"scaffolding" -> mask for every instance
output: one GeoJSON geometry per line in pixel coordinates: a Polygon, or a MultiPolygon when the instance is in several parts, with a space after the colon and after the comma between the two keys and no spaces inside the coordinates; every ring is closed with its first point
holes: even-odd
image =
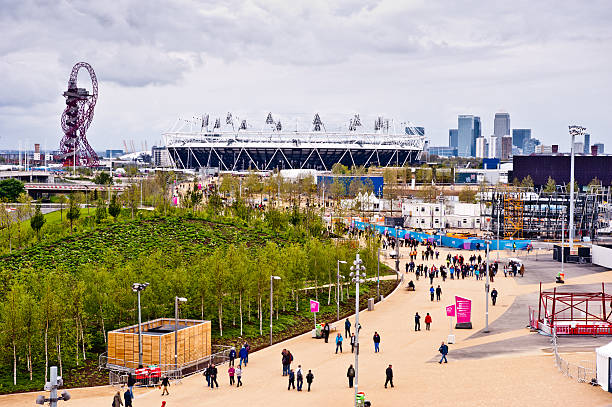
{"type": "MultiPolygon", "coordinates": [[[[562,229],[565,229],[565,239],[568,235],[570,195],[563,187],[558,187],[555,192],[537,192],[530,188],[501,186],[483,186],[480,193],[481,212],[485,218],[485,222],[481,222],[481,228],[490,232],[495,235],[499,232],[499,236],[508,239],[528,239],[561,240],[562,229]]],[[[606,212],[608,207],[609,192],[602,188],[592,188],[587,192],[576,192],[574,196],[575,213],[574,218],[575,236],[580,239],[587,237],[592,240],[596,239],[598,229],[605,227],[606,212]]]]}

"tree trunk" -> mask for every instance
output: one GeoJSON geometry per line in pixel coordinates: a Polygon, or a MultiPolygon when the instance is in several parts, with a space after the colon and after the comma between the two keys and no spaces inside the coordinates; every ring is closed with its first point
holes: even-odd
{"type": "Polygon", "coordinates": [[[222,338],[223,332],[222,315],[223,311],[222,304],[222,300],[220,300],[218,306],[218,315],[219,323],[220,335],[222,338]]]}
{"type": "Polygon", "coordinates": [[[47,320],[46,322],[44,338],[45,356],[45,384],[48,380],[48,329],[49,325],[47,320]]]}
{"type": "Polygon", "coordinates": [[[84,329],[82,320],[80,320],[80,328],[82,344],[83,360],[84,361],[86,361],[86,351],[85,346],[84,329]]]}
{"type": "Polygon", "coordinates": [[[107,341],[105,329],[105,324],[103,314],[102,306],[100,303],[100,315],[102,327],[104,339],[104,343],[107,343],[107,341]]]}
{"type": "Polygon", "coordinates": [[[239,304],[240,322],[240,336],[244,335],[243,334],[243,319],[242,300],[242,292],[239,292],[239,304]]]}
{"type": "Polygon", "coordinates": [[[28,361],[27,359],[29,373],[30,381],[32,381],[33,380],[32,376],[33,374],[32,359],[31,342],[29,338],[28,340],[28,361]]]}
{"type": "Polygon", "coordinates": [[[60,367],[60,376],[63,376],[63,366],[61,354],[61,333],[58,327],[57,339],[57,343],[58,359],[60,367]]]}
{"type": "Polygon", "coordinates": [[[15,341],[14,338],[12,342],[13,354],[13,378],[14,386],[16,386],[17,378],[17,366],[16,347],[15,341]]]}
{"type": "Polygon", "coordinates": [[[295,308],[296,312],[299,311],[299,290],[296,290],[295,293],[295,308]]]}
{"type": "Polygon", "coordinates": [[[204,320],[204,298],[202,295],[201,300],[201,320],[204,320]]]}
{"type": "Polygon", "coordinates": [[[331,278],[331,273],[332,272],[328,271],[328,300],[327,305],[330,305],[331,303],[331,285],[332,287],[331,278]]]}
{"type": "Polygon", "coordinates": [[[263,321],[263,313],[261,301],[261,295],[259,295],[258,299],[259,305],[258,303],[259,317],[259,327],[260,335],[263,335],[263,329],[262,325],[263,321]]]}
{"type": "Polygon", "coordinates": [[[315,300],[318,301],[318,282],[316,278],[315,279],[315,288],[314,286],[315,292],[315,300]]]}
{"type": "Polygon", "coordinates": [[[76,351],[75,356],[76,366],[79,366],[79,342],[80,336],[78,320],[79,319],[75,318],[75,339],[76,351]]]}

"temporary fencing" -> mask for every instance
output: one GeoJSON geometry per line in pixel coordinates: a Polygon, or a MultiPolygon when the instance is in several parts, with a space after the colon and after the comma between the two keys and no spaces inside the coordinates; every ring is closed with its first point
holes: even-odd
{"type": "Polygon", "coordinates": [[[553,333],[551,341],[555,359],[555,363],[558,368],[564,375],[581,382],[591,383],[595,379],[596,381],[596,364],[594,360],[581,360],[578,364],[567,361],[559,354],[557,337],[556,333],[553,333]]]}

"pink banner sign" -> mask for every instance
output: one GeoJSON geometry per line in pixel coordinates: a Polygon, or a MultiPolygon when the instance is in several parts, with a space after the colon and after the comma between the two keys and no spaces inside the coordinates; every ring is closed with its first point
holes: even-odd
{"type": "Polygon", "coordinates": [[[455,316],[455,305],[448,305],[450,306],[446,306],[446,312],[447,316],[451,317],[455,316]]]}
{"type": "Polygon", "coordinates": [[[457,296],[455,296],[456,306],[456,315],[458,324],[467,323],[471,323],[471,300],[457,296]]]}
{"type": "Polygon", "coordinates": [[[319,302],[318,302],[314,300],[310,300],[310,311],[314,313],[319,312],[319,302]]]}

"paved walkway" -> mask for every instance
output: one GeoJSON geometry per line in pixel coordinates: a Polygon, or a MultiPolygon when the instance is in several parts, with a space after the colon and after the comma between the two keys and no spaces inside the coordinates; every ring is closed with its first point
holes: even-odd
{"type": "MultiPolygon", "coordinates": [[[[434,281],[434,286],[441,285],[443,293],[441,302],[431,302],[429,296],[429,279],[422,279],[416,282],[416,292],[409,292],[402,288],[377,305],[374,312],[361,312],[360,320],[363,327],[360,337],[362,348],[359,361],[360,380],[359,386],[374,407],[423,405],[442,406],[554,406],[564,404],[575,406],[603,406],[612,404],[612,396],[598,388],[576,382],[563,376],[555,367],[552,356],[536,347],[520,348],[519,352],[508,351],[514,340],[535,335],[523,328],[527,322],[527,309],[523,321],[509,323],[511,327],[491,325],[491,334],[470,337],[484,327],[484,311],[485,301],[484,282],[473,279],[434,281]],[[440,342],[447,339],[450,323],[444,312],[444,306],[454,302],[454,294],[472,299],[473,330],[455,330],[457,344],[450,345],[449,364],[436,363],[440,342]],[[431,331],[426,331],[422,318],[422,332],[413,332],[414,313],[418,311],[423,317],[429,312],[433,319],[431,331]],[[385,369],[389,363],[393,365],[395,388],[384,389],[385,369]],[[372,339],[375,330],[381,334],[381,352],[374,354],[372,339]]],[[[162,398],[159,390],[136,390],[135,406],[160,406],[163,399],[167,407],[230,406],[352,406],[353,390],[348,388],[346,376],[347,367],[355,361],[348,344],[343,354],[334,354],[335,345],[303,335],[252,354],[243,375],[244,388],[229,387],[225,366],[220,366],[219,389],[209,390],[202,375],[193,376],[170,388],[171,394],[162,398]],[[293,368],[301,364],[304,370],[312,369],[315,376],[312,392],[287,391],[287,379],[281,376],[280,351],[289,348],[295,357],[293,368]]],[[[505,278],[501,272],[492,285],[500,292],[497,306],[490,308],[490,322],[496,321],[512,304],[517,296],[531,293],[539,289],[537,284],[518,284],[514,278],[505,278]]],[[[109,386],[100,388],[70,390],[74,398],[65,405],[73,407],[108,407],[115,390],[109,386]]],[[[592,284],[604,281],[612,282],[612,272],[573,276],[571,270],[565,270],[568,284],[592,284]]],[[[36,395],[30,394],[0,396],[0,407],[31,406],[36,395]]],[[[440,248],[440,265],[447,251],[440,248]]],[[[407,279],[414,279],[414,274],[408,274],[407,279]]]]}

